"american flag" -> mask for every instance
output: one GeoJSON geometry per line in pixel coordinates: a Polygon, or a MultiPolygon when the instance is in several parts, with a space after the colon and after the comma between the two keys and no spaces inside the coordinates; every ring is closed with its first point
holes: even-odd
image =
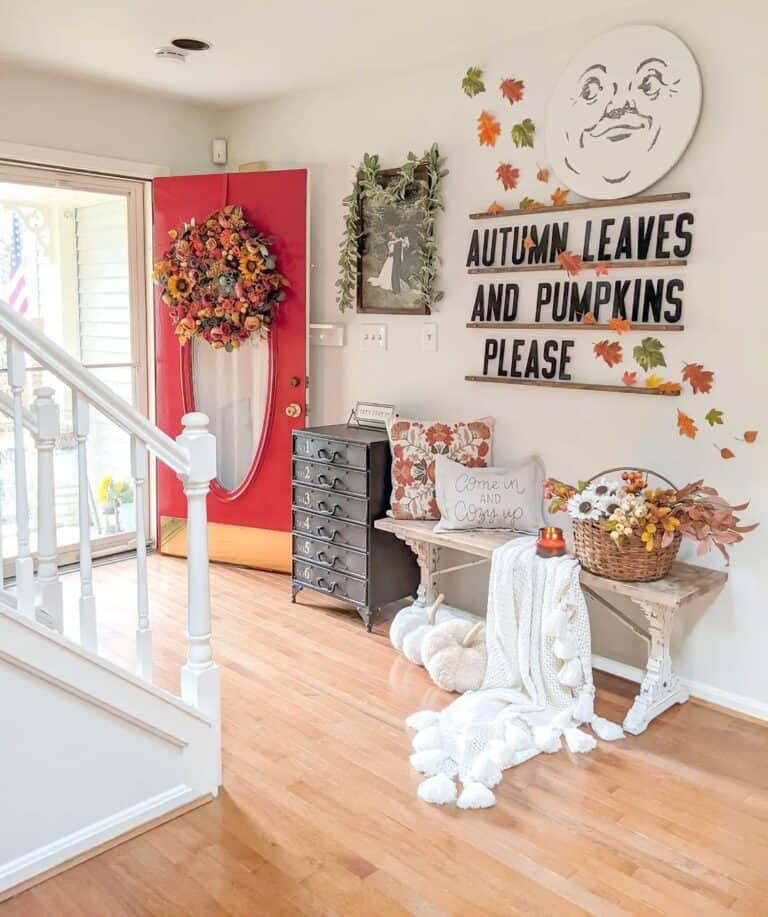
{"type": "Polygon", "coordinates": [[[7,287],[6,298],[11,308],[23,315],[28,311],[29,303],[27,284],[24,268],[23,251],[23,235],[22,224],[15,211],[12,215],[12,233],[10,253],[9,279],[7,287]]]}

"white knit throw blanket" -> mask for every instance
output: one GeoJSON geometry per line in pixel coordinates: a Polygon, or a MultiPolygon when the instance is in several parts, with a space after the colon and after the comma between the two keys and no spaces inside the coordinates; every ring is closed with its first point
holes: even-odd
{"type": "Polygon", "coordinates": [[[457,800],[456,776],[464,785],[456,803],[463,808],[488,807],[496,802],[492,788],[502,779],[502,771],[540,754],[559,751],[563,736],[571,752],[588,752],[597,745],[593,736],[578,727],[589,723],[600,738],[611,740],[623,737],[621,727],[594,715],[589,616],[579,581],[580,565],[570,557],[543,559],[535,554],[535,539],[526,537],[508,542],[493,552],[487,607],[486,632],[488,662],[483,688],[463,695],[441,712],[423,711],[409,717],[406,724],[417,731],[413,739],[412,767],[429,777],[419,785],[418,794],[426,802],[444,804],[457,800]]]}

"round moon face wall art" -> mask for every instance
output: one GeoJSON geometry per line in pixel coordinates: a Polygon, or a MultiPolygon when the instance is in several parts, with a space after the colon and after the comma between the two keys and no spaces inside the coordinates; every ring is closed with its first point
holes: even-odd
{"type": "Polygon", "coordinates": [[[615,199],[640,193],[661,178],[680,158],[694,134],[701,107],[701,79],[695,59],[685,44],[675,34],[655,26],[629,26],[610,31],[592,41],[574,57],[562,74],[551,99],[545,128],[550,163],[561,182],[582,196],[599,199],[615,199]]]}

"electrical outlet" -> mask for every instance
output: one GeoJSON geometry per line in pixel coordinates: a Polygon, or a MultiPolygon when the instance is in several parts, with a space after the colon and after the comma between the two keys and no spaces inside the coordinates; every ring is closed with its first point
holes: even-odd
{"type": "Polygon", "coordinates": [[[425,322],[422,326],[422,351],[437,351],[437,324],[433,322],[425,322]]]}
{"type": "Polygon", "coordinates": [[[387,326],[384,324],[362,323],[360,327],[360,349],[365,351],[376,350],[387,350],[387,326]]]}

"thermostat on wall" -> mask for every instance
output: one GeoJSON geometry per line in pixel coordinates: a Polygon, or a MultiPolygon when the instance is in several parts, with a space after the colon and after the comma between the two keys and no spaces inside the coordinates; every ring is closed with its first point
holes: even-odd
{"type": "Polygon", "coordinates": [[[227,142],[225,138],[214,138],[211,143],[211,156],[213,164],[218,164],[225,165],[227,162],[227,142]]]}

